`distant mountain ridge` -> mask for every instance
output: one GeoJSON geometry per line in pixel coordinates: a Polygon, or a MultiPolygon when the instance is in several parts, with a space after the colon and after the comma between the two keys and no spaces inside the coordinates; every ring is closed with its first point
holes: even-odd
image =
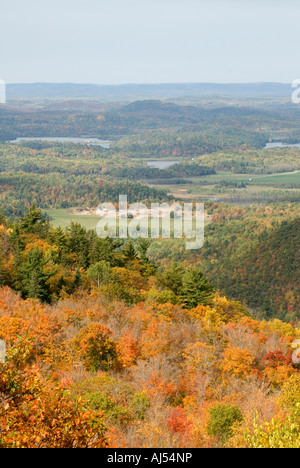
{"type": "Polygon", "coordinates": [[[108,101],[117,100],[135,100],[139,98],[155,99],[170,98],[176,98],[194,96],[233,96],[256,97],[291,97],[291,84],[277,83],[256,83],[234,84],[201,83],[163,84],[134,84],[112,85],[81,84],[67,83],[31,83],[29,84],[7,84],[7,100],[46,99],[90,99],[108,101]]]}

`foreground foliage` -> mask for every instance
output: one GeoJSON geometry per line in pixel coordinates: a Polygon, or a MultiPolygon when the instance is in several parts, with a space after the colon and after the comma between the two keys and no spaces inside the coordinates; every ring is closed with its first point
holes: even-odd
{"type": "Polygon", "coordinates": [[[0,443],[2,447],[217,447],[224,445],[238,447],[289,447],[299,445],[299,368],[291,360],[293,340],[300,338],[300,330],[278,320],[260,322],[249,317],[246,310],[238,303],[215,294],[210,305],[200,305],[190,310],[179,305],[163,304],[145,301],[134,305],[109,300],[99,291],[83,292],[67,297],[52,305],[45,305],[34,299],[22,299],[6,287],[0,290],[0,338],[6,341],[8,349],[7,362],[1,365],[0,380],[0,443]]]}
{"type": "Polygon", "coordinates": [[[34,205],[19,222],[12,224],[2,216],[0,230],[1,260],[0,267],[0,338],[7,344],[7,361],[0,366],[0,447],[200,447],[299,447],[299,367],[292,360],[293,342],[300,338],[300,331],[297,326],[274,319],[270,321],[256,321],[241,303],[231,300],[217,292],[197,265],[183,264],[157,269],[147,256],[148,241],[122,243],[111,239],[99,239],[79,225],[73,224],[65,231],[51,228],[48,221],[34,205]]]}

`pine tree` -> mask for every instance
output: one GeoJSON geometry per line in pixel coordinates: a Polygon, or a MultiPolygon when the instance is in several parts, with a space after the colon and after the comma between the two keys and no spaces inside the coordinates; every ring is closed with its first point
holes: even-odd
{"type": "Polygon", "coordinates": [[[134,261],[137,261],[138,255],[136,251],[133,243],[131,239],[129,239],[125,245],[123,250],[122,252],[124,260],[124,267],[130,270],[131,270],[133,266],[136,262],[134,261]]]}
{"type": "Polygon", "coordinates": [[[19,224],[15,223],[13,226],[13,230],[10,236],[10,240],[13,250],[14,258],[16,264],[16,259],[20,259],[21,253],[25,248],[25,242],[23,238],[22,237],[19,224]]]}
{"type": "Polygon", "coordinates": [[[180,298],[185,307],[188,309],[196,308],[199,305],[209,305],[213,297],[214,287],[209,283],[207,278],[203,274],[200,269],[195,267],[191,267],[186,272],[183,277],[182,283],[182,287],[180,293],[180,298]]]}
{"type": "Polygon", "coordinates": [[[48,279],[57,272],[45,272],[44,267],[48,262],[48,260],[44,260],[42,252],[37,248],[33,248],[28,255],[28,262],[23,266],[21,270],[22,280],[22,291],[24,296],[26,297],[39,299],[44,302],[51,302],[51,297],[48,284],[47,283],[48,279]]]}
{"type": "Polygon", "coordinates": [[[67,246],[67,238],[62,228],[59,226],[57,229],[53,230],[50,237],[54,244],[61,249],[65,249],[67,246]]]}
{"type": "Polygon", "coordinates": [[[47,236],[50,228],[50,223],[48,217],[42,213],[41,209],[37,209],[34,202],[30,207],[27,214],[21,218],[21,223],[20,228],[22,233],[28,234],[32,233],[37,234],[41,237],[44,238],[47,236]]]}
{"type": "Polygon", "coordinates": [[[92,231],[90,232],[89,233],[89,250],[88,255],[89,261],[89,265],[93,265],[94,264],[100,260],[100,256],[98,240],[100,240],[97,235],[96,232],[92,231]]]}
{"type": "Polygon", "coordinates": [[[67,235],[68,241],[67,243],[69,251],[77,254],[78,260],[78,265],[86,270],[89,266],[89,246],[87,230],[78,223],[72,222],[70,227],[67,230],[67,235]]]}
{"type": "Polygon", "coordinates": [[[82,279],[80,271],[80,268],[77,268],[74,279],[73,286],[74,290],[79,287],[82,283],[82,279]]]}
{"type": "Polygon", "coordinates": [[[106,239],[98,239],[97,246],[97,262],[101,261],[105,261],[109,263],[112,267],[115,266],[120,266],[120,267],[124,265],[123,256],[119,249],[123,246],[123,241],[118,239],[115,240],[107,237],[106,239]]]}
{"type": "Polygon", "coordinates": [[[139,241],[137,244],[137,251],[139,255],[139,257],[142,263],[142,272],[143,276],[148,277],[155,275],[156,271],[156,267],[150,260],[147,254],[150,244],[149,240],[143,239],[139,239],[139,241]]]}
{"type": "Polygon", "coordinates": [[[184,268],[181,264],[177,265],[173,264],[168,270],[164,271],[164,273],[158,277],[160,284],[164,287],[172,291],[178,296],[181,292],[184,273],[184,268]]]}

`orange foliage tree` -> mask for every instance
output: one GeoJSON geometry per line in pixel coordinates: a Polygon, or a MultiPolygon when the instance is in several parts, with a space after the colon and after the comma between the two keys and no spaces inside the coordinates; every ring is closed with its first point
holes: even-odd
{"type": "Polygon", "coordinates": [[[70,400],[67,393],[60,389],[52,388],[44,382],[37,367],[26,365],[27,358],[31,353],[30,345],[23,341],[10,351],[6,363],[0,365],[0,448],[100,448],[106,446],[104,421],[103,414],[87,410],[83,402],[70,400]]]}
{"type": "Polygon", "coordinates": [[[82,360],[86,369],[95,372],[99,370],[106,370],[113,367],[116,363],[117,359],[116,345],[114,341],[110,338],[113,333],[108,327],[96,323],[92,323],[88,326],[83,328],[74,338],[71,343],[74,347],[76,353],[80,360],[82,360]]]}

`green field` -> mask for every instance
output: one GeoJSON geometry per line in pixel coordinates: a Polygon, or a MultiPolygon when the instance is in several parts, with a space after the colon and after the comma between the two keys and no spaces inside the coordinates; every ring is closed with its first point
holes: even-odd
{"type": "MultiPolygon", "coordinates": [[[[299,196],[300,200],[300,171],[288,173],[268,174],[236,174],[226,171],[220,171],[215,174],[203,177],[189,178],[190,184],[180,185],[166,185],[158,187],[167,189],[177,199],[185,200],[198,198],[202,196],[204,200],[210,198],[218,198],[230,202],[231,198],[240,198],[241,201],[246,200],[254,195],[263,197],[267,194],[286,196],[288,201],[290,195],[299,196]],[[219,186],[222,181],[244,183],[246,188],[224,187],[219,186]]],[[[65,229],[71,222],[75,222],[79,223],[88,229],[95,229],[100,217],[94,214],[80,214],[80,211],[73,209],[55,209],[53,210],[44,210],[50,216],[52,225],[56,227],[60,226],[65,229]]]]}
{"type": "Polygon", "coordinates": [[[209,198],[220,197],[225,200],[233,196],[238,197],[242,199],[246,199],[254,194],[257,196],[261,193],[262,197],[268,192],[269,196],[273,195],[282,197],[289,201],[291,196],[295,196],[300,198],[300,171],[282,173],[268,174],[237,174],[227,171],[218,171],[216,174],[202,177],[189,178],[187,184],[177,185],[160,185],[159,187],[168,190],[175,198],[190,199],[203,196],[204,199],[209,198]],[[245,184],[245,187],[239,188],[232,186],[222,185],[222,182],[231,183],[245,184]]]}
{"type": "Polygon", "coordinates": [[[216,174],[203,177],[193,178],[189,179],[194,183],[212,185],[220,183],[222,181],[242,182],[248,185],[257,185],[280,186],[284,186],[297,185],[300,189],[300,171],[290,172],[286,173],[264,174],[236,174],[226,171],[218,171],[216,174]]]}
{"type": "Polygon", "coordinates": [[[300,188],[300,171],[296,171],[298,172],[289,173],[285,173],[266,175],[254,176],[254,178],[255,184],[260,185],[277,186],[283,187],[284,186],[292,186],[292,185],[298,188],[300,188]]]}
{"type": "Polygon", "coordinates": [[[75,222],[80,224],[90,230],[95,229],[100,217],[92,214],[88,215],[79,215],[70,213],[69,210],[61,209],[56,209],[54,210],[44,210],[48,215],[51,219],[51,224],[55,227],[59,227],[65,228],[71,224],[71,222],[75,222]]]}

